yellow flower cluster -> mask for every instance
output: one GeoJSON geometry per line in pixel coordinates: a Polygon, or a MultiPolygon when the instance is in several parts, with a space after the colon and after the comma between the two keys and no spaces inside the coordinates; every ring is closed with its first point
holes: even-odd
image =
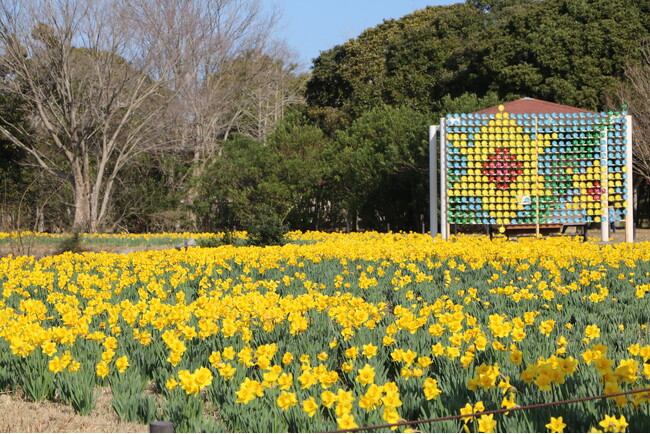
{"type": "Polygon", "coordinates": [[[214,376],[208,368],[202,367],[191,373],[187,370],[182,370],[177,373],[180,381],[180,385],[187,394],[197,394],[202,389],[210,385],[214,376]]]}
{"type": "Polygon", "coordinates": [[[564,384],[567,375],[571,375],[576,371],[577,365],[577,361],[573,357],[563,358],[559,358],[554,355],[547,359],[541,358],[534,364],[528,364],[527,368],[522,373],[520,378],[527,383],[533,382],[540,390],[551,391],[551,384],[564,384]]]}
{"type": "MultiPolygon", "coordinates": [[[[646,244],[605,246],[563,238],[509,242],[478,237],[454,237],[448,242],[418,234],[336,234],[292,232],[286,236],[297,243],[265,248],[221,247],[119,254],[67,253],[38,260],[29,256],[0,258],[0,349],[16,363],[27,363],[36,355],[45,359],[45,369],[56,375],[65,371],[72,374],[87,366],[96,373],[98,383],[118,376],[127,377],[151,368],[146,358],[166,372],[166,388],[194,399],[211,399],[209,391],[220,390],[223,410],[262,405],[274,412],[325,424],[334,418],[339,429],[351,429],[362,423],[398,422],[401,415],[471,413],[497,408],[514,409],[530,397],[575,397],[562,394],[614,393],[643,387],[650,379],[650,350],[646,329],[650,282],[650,250],[646,244]],[[454,409],[454,401],[440,398],[461,391],[472,404],[454,409]],[[602,380],[595,390],[591,377],[602,380]]],[[[487,432],[503,427],[508,414],[466,418],[476,431],[487,432]]],[[[649,401],[648,393],[612,398],[627,411],[637,411],[649,401]]],[[[561,432],[569,422],[559,417],[520,426],[561,432]]],[[[601,428],[614,431],[623,425],[611,418],[601,428]]],[[[595,420],[603,419],[604,406],[595,420]]]]}

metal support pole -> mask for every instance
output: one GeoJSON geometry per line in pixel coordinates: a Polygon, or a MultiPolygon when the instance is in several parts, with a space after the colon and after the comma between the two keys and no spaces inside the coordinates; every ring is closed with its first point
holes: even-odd
{"type": "Polygon", "coordinates": [[[627,142],[626,147],[626,172],[627,176],[625,184],[628,199],[627,200],[627,208],[625,228],[626,234],[626,242],[630,243],[634,243],[634,219],[633,215],[634,211],[634,204],[633,173],[632,128],[632,119],[630,115],[625,116],[626,124],[626,138],[627,142]]]}
{"type": "Polygon", "coordinates": [[[440,138],[440,163],[441,195],[440,206],[441,210],[440,223],[440,232],[443,239],[448,240],[449,238],[449,229],[447,213],[447,180],[446,157],[446,120],[441,117],[439,134],[440,138]]]}
{"type": "Polygon", "coordinates": [[[439,127],[437,126],[429,126],[429,185],[430,189],[429,194],[429,202],[430,220],[429,224],[431,237],[435,238],[439,234],[438,229],[438,197],[437,154],[436,140],[439,127]]]}
{"type": "MultiPolygon", "coordinates": [[[[608,177],[608,164],[609,142],[608,129],[606,126],[604,130],[605,138],[605,148],[604,157],[601,151],[601,157],[605,160],[605,165],[601,164],[601,195],[600,199],[601,215],[601,242],[609,242],[609,200],[608,177]]],[[[601,150],[602,152],[602,139],[601,141],[601,150]]],[[[609,123],[609,118],[607,122],[609,123]]]]}
{"type": "Polygon", "coordinates": [[[535,191],[536,213],[536,238],[540,238],[540,200],[539,196],[540,180],[539,169],[540,165],[539,160],[539,156],[540,142],[539,137],[538,118],[535,114],[535,144],[536,142],[534,158],[535,157],[536,172],[535,179],[535,191]]]}

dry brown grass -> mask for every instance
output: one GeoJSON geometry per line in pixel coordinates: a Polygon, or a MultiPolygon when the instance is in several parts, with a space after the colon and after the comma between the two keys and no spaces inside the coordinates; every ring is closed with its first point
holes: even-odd
{"type": "MultiPolygon", "coordinates": [[[[637,229],[635,235],[635,242],[641,242],[650,241],[650,229],[637,229]]],[[[619,228],[615,234],[610,233],[610,237],[614,243],[625,242],[625,228],[619,228]]],[[[600,230],[589,231],[589,237],[600,237],[600,230]]]]}
{"type": "Polygon", "coordinates": [[[110,403],[112,397],[110,388],[98,388],[97,407],[87,416],[82,416],[75,414],[72,408],[61,403],[44,401],[39,403],[29,402],[15,393],[4,393],[0,395],[0,432],[22,432],[39,433],[43,432],[62,433],[103,433],[120,432],[133,433],[149,431],[148,425],[120,422],[110,403]]]}

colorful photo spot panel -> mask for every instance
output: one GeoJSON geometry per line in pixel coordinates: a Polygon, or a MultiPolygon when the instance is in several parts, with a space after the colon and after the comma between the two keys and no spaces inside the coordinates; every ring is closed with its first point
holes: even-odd
{"type": "Polygon", "coordinates": [[[615,213],[622,217],[626,213],[629,194],[626,188],[628,148],[625,113],[589,113],[511,114],[501,112],[494,114],[447,114],[446,129],[445,162],[448,221],[454,224],[505,224],[509,225],[538,223],[569,224],[600,222],[603,217],[615,213]]]}

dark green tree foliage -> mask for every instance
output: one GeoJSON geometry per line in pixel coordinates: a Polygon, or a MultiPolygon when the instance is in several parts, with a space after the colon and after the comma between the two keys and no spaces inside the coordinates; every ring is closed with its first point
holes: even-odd
{"type": "MultiPolygon", "coordinates": [[[[35,195],[33,189],[29,189],[30,184],[39,172],[24,167],[27,159],[24,151],[20,150],[4,137],[0,136],[0,193],[0,230],[6,231],[18,229],[20,225],[27,223],[30,212],[34,205],[35,195]]],[[[19,124],[26,128],[26,114],[24,110],[24,103],[17,97],[4,93],[0,93],[0,121],[3,125],[12,124],[19,124]]]]}
{"type": "MultiPolygon", "coordinates": [[[[341,130],[333,143],[318,127],[309,124],[309,119],[298,111],[291,112],[280,122],[264,144],[255,140],[238,136],[225,143],[222,155],[199,181],[201,194],[196,210],[197,215],[203,216],[200,227],[205,230],[230,229],[243,229],[262,234],[282,225],[295,229],[343,229],[346,225],[355,230],[357,217],[360,229],[420,230],[422,222],[426,220],[428,136],[426,127],[434,118],[408,107],[381,106],[366,112],[354,122],[348,130],[341,130]]],[[[459,99],[448,103],[465,106],[479,103],[470,96],[459,99]]]]}
{"type": "MultiPolygon", "coordinates": [[[[417,11],[398,20],[388,20],[374,28],[364,31],[359,37],[325,52],[315,59],[311,81],[307,84],[306,94],[309,104],[321,107],[332,107],[347,113],[354,119],[378,104],[405,105],[422,110],[436,110],[436,100],[454,89],[449,84],[465,79],[467,64],[467,49],[473,45],[481,29],[482,15],[473,8],[463,4],[441,7],[431,7],[417,11]]],[[[451,94],[457,96],[465,92],[461,90],[451,94]]]]}
{"type": "Polygon", "coordinates": [[[648,34],[647,11],[649,3],[626,0],[549,0],[545,1],[522,1],[488,14],[494,16],[495,20],[486,26],[483,46],[485,55],[480,63],[482,70],[479,75],[493,78],[488,88],[495,91],[506,100],[524,96],[529,96],[593,110],[602,109],[607,93],[612,91],[621,80],[627,61],[632,58],[639,59],[638,40],[648,34]]]}
{"type": "Polygon", "coordinates": [[[448,96],[455,98],[467,93],[482,97],[494,91],[501,101],[527,96],[593,109],[601,108],[606,94],[620,82],[625,64],[638,55],[638,41],[649,33],[649,2],[628,0],[474,0],[461,4],[425,8],[397,20],[389,20],[364,32],[357,38],[322,53],[314,62],[313,75],[307,86],[308,104],[319,107],[332,107],[349,115],[352,120],[377,104],[407,105],[418,110],[443,112],[442,98],[448,96]]]}
{"type": "Polygon", "coordinates": [[[413,108],[426,111],[443,109],[439,100],[445,96],[457,97],[468,91],[476,92],[466,84],[473,79],[469,67],[472,60],[470,49],[478,44],[481,28],[481,15],[465,5],[458,4],[441,8],[432,14],[430,9],[415,13],[396,22],[398,30],[387,46],[386,59],[386,86],[383,93],[386,103],[393,105],[408,105],[413,108]]]}
{"type": "Polygon", "coordinates": [[[433,116],[423,114],[409,107],[394,107],[382,106],[373,109],[365,113],[355,121],[347,131],[342,131],[337,138],[336,168],[342,200],[351,220],[357,218],[364,229],[386,230],[390,226],[390,230],[418,230],[425,219],[427,204],[428,179],[427,175],[428,147],[428,126],[433,120],[433,116]]]}
{"type": "MultiPolygon", "coordinates": [[[[8,176],[12,182],[17,182],[20,177],[20,167],[19,163],[25,159],[25,152],[12,145],[10,141],[3,137],[0,137],[0,173],[4,176],[8,176]]],[[[4,124],[25,124],[25,115],[20,100],[14,96],[4,93],[0,93],[0,121],[4,124]]]]}
{"type": "Polygon", "coordinates": [[[331,141],[326,137],[321,129],[310,122],[308,118],[299,111],[292,111],[277,126],[275,130],[268,138],[269,165],[270,181],[260,186],[266,189],[266,196],[274,198],[275,208],[286,222],[290,223],[293,228],[306,229],[317,227],[326,219],[328,208],[324,201],[327,196],[325,188],[327,181],[331,179],[332,167],[328,154],[331,148],[331,141]]]}
{"type": "Polygon", "coordinates": [[[224,144],[223,153],[209,169],[206,175],[199,180],[201,194],[196,213],[204,217],[202,224],[203,229],[244,229],[262,227],[266,230],[273,224],[281,225],[288,224],[293,228],[309,229],[318,226],[318,222],[324,220],[323,189],[325,180],[329,178],[330,164],[325,157],[330,145],[329,141],[318,127],[308,124],[304,115],[296,111],[288,114],[268,137],[265,145],[253,139],[237,136],[224,144]]]}
{"type": "Polygon", "coordinates": [[[501,102],[496,92],[490,91],[484,97],[479,97],[475,94],[471,93],[465,93],[457,97],[453,97],[449,95],[443,96],[440,100],[440,105],[444,113],[470,113],[489,107],[497,105],[501,102]]]}
{"type": "Polygon", "coordinates": [[[264,178],[265,157],[262,144],[256,140],[239,135],[235,135],[232,139],[224,142],[221,155],[212,165],[208,167],[204,176],[194,180],[198,186],[199,195],[195,205],[196,214],[200,217],[199,226],[200,230],[241,229],[244,221],[249,218],[258,198],[256,187],[264,178]]]}
{"type": "Polygon", "coordinates": [[[182,166],[177,158],[160,153],[153,152],[136,156],[125,166],[120,177],[116,181],[118,187],[112,197],[114,211],[111,216],[112,224],[111,231],[144,232],[172,232],[179,229],[174,227],[183,221],[182,216],[178,211],[183,195],[181,189],[174,181],[172,174],[186,169],[182,166]]]}

